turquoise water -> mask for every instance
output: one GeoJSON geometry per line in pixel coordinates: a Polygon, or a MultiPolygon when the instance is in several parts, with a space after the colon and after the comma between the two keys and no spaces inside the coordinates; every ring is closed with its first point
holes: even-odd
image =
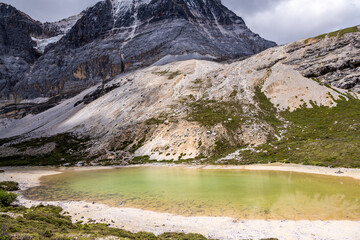
{"type": "Polygon", "coordinates": [[[61,174],[42,178],[41,186],[27,190],[24,194],[29,198],[43,201],[62,200],[82,200],[100,202],[111,206],[130,207],[189,216],[227,216],[242,219],[301,219],[320,220],[339,219],[360,220],[360,181],[349,178],[344,178],[320,175],[272,171],[216,170],[209,170],[185,168],[159,167],[140,167],[138,168],[126,168],[106,170],[82,171],[66,171],[61,174]]]}

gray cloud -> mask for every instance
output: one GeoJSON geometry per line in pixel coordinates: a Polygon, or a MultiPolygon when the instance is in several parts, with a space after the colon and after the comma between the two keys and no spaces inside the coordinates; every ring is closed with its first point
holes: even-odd
{"type": "Polygon", "coordinates": [[[61,20],[61,19],[78,14],[82,11],[100,1],[98,0],[2,0],[2,2],[9,4],[24,12],[36,20],[44,22],[49,21],[49,22],[61,20]]]}
{"type": "Polygon", "coordinates": [[[276,6],[281,2],[285,1],[287,0],[235,0],[222,0],[222,3],[228,7],[230,9],[238,14],[242,17],[249,16],[251,16],[257,13],[265,10],[270,8],[274,8],[276,6]]]}
{"type": "Polygon", "coordinates": [[[250,29],[259,34],[263,37],[277,42],[279,44],[287,43],[333,31],[360,24],[360,0],[223,0],[223,3],[244,19],[250,29]]]}
{"type": "MultiPolygon", "coordinates": [[[[291,42],[339,29],[354,26],[360,24],[360,0],[222,0],[223,4],[243,18],[250,29],[267,39],[275,41],[280,44],[291,42]]],[[[10,4],[28,14],[36,20],[44,21],[56,21],[78,13],[94,4],[100,0],[3,0],[4,3],[10,4]]]]}

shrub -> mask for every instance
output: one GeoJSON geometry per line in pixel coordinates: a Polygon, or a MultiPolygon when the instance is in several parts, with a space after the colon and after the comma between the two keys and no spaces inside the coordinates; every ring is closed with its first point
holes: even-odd
{"type": "Polygon", "coordinates": [[[0,205],[7,206],[8,206],[13,202],[16,200],[17,196],[17,195],[13,193],[9,193],[2,190],[0,190],[0,205]]]}
{"type": "Polygon", "coordinates": [[[12,238],[10,236],[1,234],[0,236],[0,240],[11,240],[12,238]]]}
{"type": "Polygon", "coordinates": [[[17,182],[9,181],[3,181],[5,182],[0,182],[0,190],[9,191],[15,191],[19,190],[19,187],[17,182]]]}
{"type": "Polygon", "coordinates": [[[25,219],[30,220],[44,222],[60,227],[63,226],[72,226],[71,221],[69,217],[61,215],[62,208],[54,206],[48,206],[38,205],[40,206],[32,207],[30,211],[23,215],[25,219]]]}
{"type": "Polygon", "coordinates": [[[50,230],[46,230],[43,234],[44,237],[46,238],[50,238],[54,235],[52,231],[50,230]]]}

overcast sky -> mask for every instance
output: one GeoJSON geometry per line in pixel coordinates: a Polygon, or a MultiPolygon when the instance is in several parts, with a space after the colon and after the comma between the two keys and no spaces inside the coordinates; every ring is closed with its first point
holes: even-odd
{"type": "MultiPolygon", "coordinates": [[[[279,44],[287,43],[314,36],[324,33],[351,26],[360,25],[360,0],[221,0],[225,5],[244,19],[250,29],[267,39],[275,41],[279,44]]],[[[42,21],[55,21],[78,13],[90,6],[93,5],[100,0],[0,0],[2,2],[10,4],[23,11],[35,19],[42,21]]]]}

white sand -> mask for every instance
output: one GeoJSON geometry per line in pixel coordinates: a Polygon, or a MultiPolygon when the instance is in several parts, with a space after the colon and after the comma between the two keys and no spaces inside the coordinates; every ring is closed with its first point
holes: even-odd
{"type": "MultiPolygon", "coordinates": [[[[41,203],[56,205],[62,207],[65,211],[70,213],[74,221],[92,219],[97,221],[112,224],[110,225],[132,231],[146,231],[158,234],[169,231],[175,232],[198,233],[202,234],[210,238],[223,239],[258,239],[262,238],[275,237],[281,240],[295,239],[338,240],[360,240],[360,221],[291,221],[287,220],[281,221],[254,220],[238,221],[230,218],[222,217],[187,217],[129,208],[111,207],[103,204],[71,201],[65,201],[63,202],[41,202],[41,203]]],[[[340,169],[334,169],[309,166],[274,164],[272,165],[232,166],[228,167],[206,166],[193,166],[198,168],[215,169],[221,168],[226,169],[272,170],[283,171],[291,171],[352,177],[360,180],[360,169],[347,169],[341,168],[342,174],[335,174],[340,169]]],[[[0,174],[0,180],[11,180],[19,182],[22,189],[35,186],[39,184],[39,177],[47,175],[58,174],[61,169],[31,168],[4,168],[6,172],[0,174]]],[[[20,195],[19,202],[28,207],[39,204],[40,202],[28,200],[20,195]]],[[[75,170],[83,170],[106,169],[104,168],[91,168],[75,168],[75,170]]]]}

